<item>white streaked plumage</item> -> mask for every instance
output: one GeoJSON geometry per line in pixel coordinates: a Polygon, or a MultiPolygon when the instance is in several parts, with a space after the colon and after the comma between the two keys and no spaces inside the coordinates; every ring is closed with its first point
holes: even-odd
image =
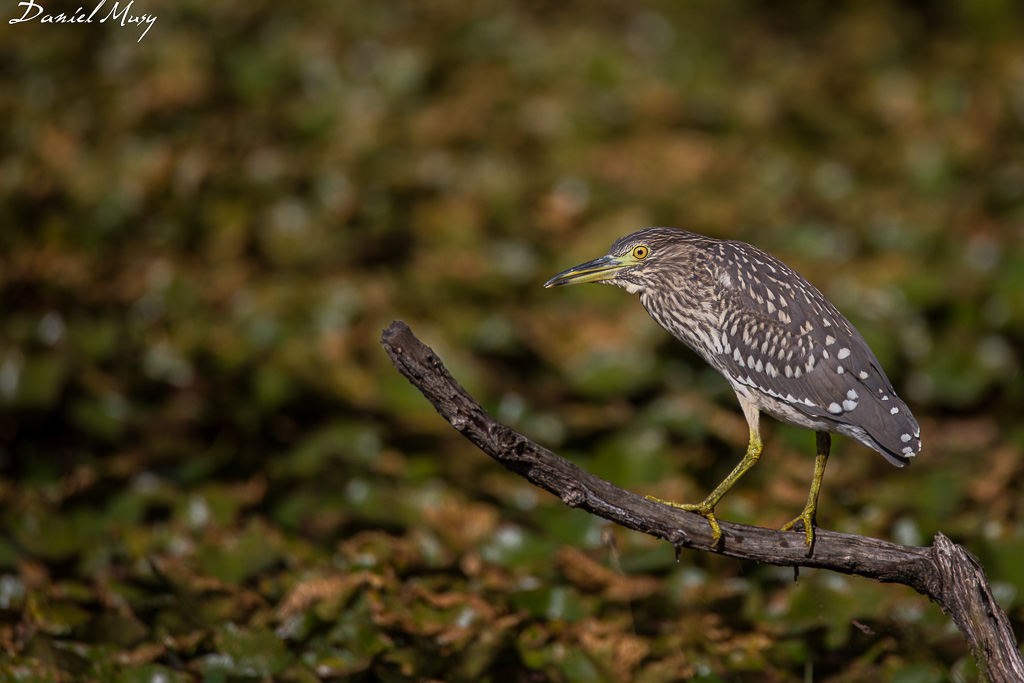
{"type": "Polygon", "coordinates": [[[919,425],[899,398],[870,348],[848,320],[811,284],[779,260],[748,243],[718,240],[671,228],[647,228],[617,241],[608,254],[617,256],[629,253],[637,244],[647,246],[650,254],[637,267],[621,269],[609,282],[639,293],[641,303],[658,323],[697,352],[727,378],[741,400],[786,423],[805,428],[846,435],[883,454],[891,463],[901,466],[921,449],[919,425]]]}

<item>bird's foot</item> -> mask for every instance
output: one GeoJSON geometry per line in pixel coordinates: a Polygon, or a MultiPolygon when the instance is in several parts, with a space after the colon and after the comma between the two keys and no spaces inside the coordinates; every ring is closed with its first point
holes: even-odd
{"type": "Polygon", "coordinates": [[[805,508],[801,515],[781,527],[781,530],[786,531],[791,530],[798,522],[803,524],[806,536],[806,543],[809,554],[814,544],[814,534],[816,510],[812,508],[805,508]]]}
{"type": "Polygon", "coordinates": [[[722,532],[718,522],[714,513],[714,506],[705,501],[698,504],[686,504],[663,500],[653,496],[647,495],[646,499],[680,509],[695,512],[705,517],[711,527],[713,536],[712,543],[716,543],[722,538],[722,532]]]}

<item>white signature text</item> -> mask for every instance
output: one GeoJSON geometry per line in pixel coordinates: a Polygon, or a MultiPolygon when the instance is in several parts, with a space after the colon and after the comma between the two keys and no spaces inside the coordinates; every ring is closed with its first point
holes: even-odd
{"type": "Polygon", "coordinates": [[[109,20],[119,22],[122,27],[135,24],[141,27],[145,27],[137,42],[141,41],[152,27],[157,18],[155,14],[134,15],[130,13],[134,0],[130,1],[121,8],[119,2],[114,2],[112,8],[105,14],[101,14],[101,9],[106,5],[106,0],[100,0],[88,15],[82,6],[73,13],[46,14],[43,6],[34,0],[28,0],[17,3],[19,7],[26,7],[21,17],[9,20],[9,24],[14,24],[30,21],[38,21],[42,23],[91,23],[95,21],[103,23],[109,20]]]}

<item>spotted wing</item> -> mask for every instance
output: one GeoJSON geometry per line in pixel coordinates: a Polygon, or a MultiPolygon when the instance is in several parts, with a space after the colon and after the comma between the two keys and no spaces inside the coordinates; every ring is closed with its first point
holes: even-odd
{"type": "Polygon", "coordinates": [[[843,315],[810,283],[775,257],[742,242],[723,242],[711,247],[708,266],[716,284],[716,293],[722,299],[717,327],[721,338],[709,360],[736,383],[761,396],[759,407],[783,421],[812,429],[822,424],[854,438],[884,455],[892,463],[901,466],[921,449],[919,426],[910,411],[897,395],[868,344],[843,315]]]}

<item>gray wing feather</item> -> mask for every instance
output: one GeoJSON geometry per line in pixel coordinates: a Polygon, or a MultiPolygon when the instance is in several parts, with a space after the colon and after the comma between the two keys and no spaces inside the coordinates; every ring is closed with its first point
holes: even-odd
{"type": "Polygon", "coordinates": [[[725,313],[719,323],[722,350],[709,359],[721,372],[808,417],[823,422],[873,448],[895,464],[902,465],[921,449],[919,426],[904,402],[899,398],[866,341],[849,322],[818,290],[785,264],[761,250],[741,242],[723,242],[711,248],[710,266],[725,313]]]}

